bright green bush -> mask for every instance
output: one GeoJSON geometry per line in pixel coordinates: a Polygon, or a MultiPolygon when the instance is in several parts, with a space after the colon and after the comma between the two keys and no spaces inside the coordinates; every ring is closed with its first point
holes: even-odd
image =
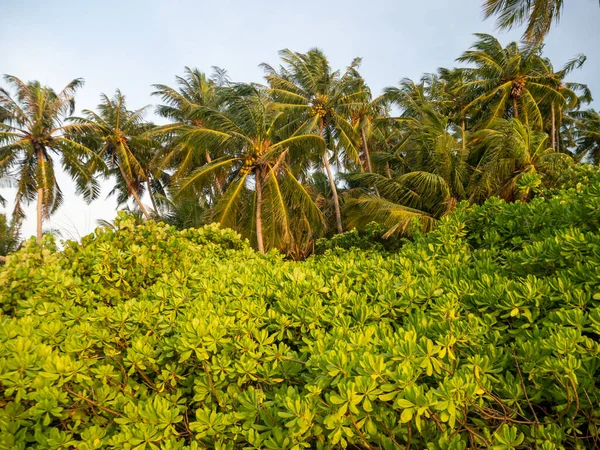
{"type": "Polygon", "coordinates": [[[0,449],[84,449],[385,448],[465,449],[470,448],[593,448],[599,442],[600,356],[600,180],[596,173],[588,184],[511,205],[494,199],[479,207],[461,205],[456,212],[442,219],[436,231],[417,237],[396,253],[341,249],[301,262],[285,261],[278,253],[257,254],[233,232],[213,227],[183,231],[151,222],[137,227],[127,215],[119,218],[115,230],[101,229],[80,244],[70,243],[59,253],[50,237],[40,249],[32,240],[0,270],[0,299],[5,314],[0,318],[0,449]]]}

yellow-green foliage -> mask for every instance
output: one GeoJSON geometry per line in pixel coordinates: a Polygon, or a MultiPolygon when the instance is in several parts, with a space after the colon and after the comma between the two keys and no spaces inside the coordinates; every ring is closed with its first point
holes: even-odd
{"type": "Polygon", "coordinates": [[[507,204],[494,198],[478,208],[462,205],[433,232],[416,238],[396,253],[338,249],[299,263],[286,261],[277,253],[257,254],[233,232],[213,226],[183,232],[152,221],[136,227],[132,218],[121,215],[114,230],[104,228],[59,252],[49,236],[41,248],[31,241],[0,270],[0,299],[5,313],[0,319],[0,449],[84,449],[385,448],[461,449],[491,446],[495,448],[591,448],[598,444],[600,339],[600,177],[594,171],[586,183],[527,203],[507,204]]]}

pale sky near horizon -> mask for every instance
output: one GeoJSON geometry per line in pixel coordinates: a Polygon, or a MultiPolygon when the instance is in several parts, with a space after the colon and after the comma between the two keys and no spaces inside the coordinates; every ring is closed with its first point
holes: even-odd
{"type": "MultiPolygon", "coordinates": [[[[53,0],[0,0],[0,47],[4,50],[0,62],[0,74],[12,74],[26,81],[35,79],[60,91],[72,78],[81,77],[87,81],[76,97],[77,109],[96,109],[101,92],[111,96],[118,87],[126,96],[132,110],[158,101],[150,95],[154,83],[174,85],[174,79],[187,65],[210,73],[212,65],[225,68],[233,81],[262,81],[261,62],[278,65],[278,50],[285,48],[302,52],[317,46],[327,54],[333,67],[343,69],[356,56],[363,57],[361,72],[376,95],[405,77],[417,80],[425,73],[456,65],[454,60],[474,42],[473,32],[493,33],[504,44],[519,39],[522,30],[496,32],[493,19],[482,20],[481,0],[373,0],[368,2],[351,0],[305,1],[278,0],[223,0],[219,2],[196,0],[53,0]]],[[[600,12],[597,0],[577,0],[566,3],[562,19],[546,39],[545,53],[558,68],[580,52],[589,57],[583,68],[571,74],[570,80],[588,84],[596,97],[600,99],[600,12]]],[[[101,197],[90,205],[74,195],[74,186],[65,174],[59,180],[66,202],[43,228],[61,230],[64,238],[78,238],[93,231],[99,219],[113,220],[116,213],[116,201],[105,198],[112,186],[112,180],[104,180],[101,197]]],[[[34,201],[28,208],[22,234],[25,238],[35,233],[35,205],[34,201]]],[[[0,212],[11,213],[15,189],[0,188],[0,193],[10,201],[0,212]]],[[[597,99],[592,106],[598,110],[600,103],[597,99]]]]}

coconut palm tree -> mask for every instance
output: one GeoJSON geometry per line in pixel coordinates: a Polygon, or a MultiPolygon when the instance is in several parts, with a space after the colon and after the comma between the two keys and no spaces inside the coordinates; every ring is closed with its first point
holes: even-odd
{"type": "Polygon", "coordinates": [[[289,161],[298,160],[305,153],[314,148],[324,149],[325,145],[322,137],[302,129],[290,134],[290,120],[272,99],[267,91],[257,86],[245,84],[237,84],[219,88],[218,109],[202,106],[196,107],[189,115],[189,119],[201,121],[204,126],[191,129],[185,134],[185,144],[202,149],[215,149],[221,156],[195,170],[186,177],[178,180],[176,197],[184,198],[195,193],[214,182],[215,177],[227,179],[227,186],[210,210],[211,219],[221,224],[238,230],[255,240],[258,250],[262,252],[272,247],[289,248],[293,243],[293,222],[297,220],[317,228],[323,221],[321,214],[307,191],[290,170],[289,161]]]}
{"type": "Polygon", "coordinates": [[[497,15],[497,26],[501,29],[511,29],[516,26],[520,26],[526,23],[527,25],[523,35],[523,40],[528,43],[537,45],[541,43],[550,30],[553,22],[558,22],[562,12],[564,0],[484,0],[483,9],[485,18],[492,16],[497,15]]]}
{"type": "Polygon", "coordinates": [[[401,164],[391,177],[378,174],[360,173],[346,177],[365,186],[374,186],[379,194],[377,197],[369,193],[365,193],[357,197],[346,199],[346,212],[349,224],[361,228],[365,226],[371,221],[375,221],[387,227],[389,235],[406,231],[410,223],[416,220],[425,229],[430,229],[438,218],[453,208],[456,203],[466,197],[465,184],[468,178],[468,148],[461,140],[463,133],[449,118],[438,111],[439,103],[429,101],[426,86],[405,80],[400,88],[387,89],[386,96],[404,111],[396,121],[400,127],[402,137],[396,151],[397,157],[401,160],[401,164]]]}
{"type": "Polygon", "coordinates": [[[518,182],[525,174],[554,175],[573,162],[567,154],[556,152],[549,143],[549,137],[546,133],[535,130],[515,118],[507,120],[499,118],[490,128],[479,131],[474,138],[479,144],[479,149],[471,153],[476,160],[468,187],[468,192],[471,200],[479,201],[494,195],[498,195],[508,200],[514,200],[518,193],[518,182]]]}
{"type": "Polygon", "coordinates": [[[480,118],[484,127],[488,127],[498,118],[517,118],[539,129],[543,128],[544,119],[540,103],[543,101],[547,102],[560,101],[561,96],[557,89],[555,81],[547,72],[545,62],[538,49],[526,49],[513,42],[504,48],[495,37],[485,34],[475,34],[478,38],[473,47],[456,60],[472,64],[476,67],[463,69],[471,80],[463,84],[460,93],[470,100],[464,108],[464,112],[480,118]]]}
{"type": "Polygon", "coordinates": [[[283,65],[278,70],[266,64],[262,64],[273,96],[283,109],[296,117],[298,125],[301,129],[318,132],[327,145],[316,154],[315,163],[321,162],[328,177],[334,202],[337,232],[343,232],[341,210],[337,187],[331,166],[330,151],[334,160],[340,160],[336,150],[342,150],[341,158],[345,161],[360,165],[360,140],[356,135],[355,130],[349,120],[349,111],[353,104],[360,102],[363,95],[361,89],[364,85],[357,71],[361,59],[356,58],[344,72],[332,71],[324,53],[318,49],[312,49],[305,53],[297,53],[286,49],[279,52],[283,65]]]}
{"type": "Polygon", "coordinates": [[[7,220],[6,215],[0,213],[0,262],[5,262],[7,254],[16,250],[19,242],[19,237],[18,233],[14,228],[7,220]]]}
{"type": "MultiPolygon", "coordinates": [[[[541,103],[548,111],[545,112],[546,122],[545,130],[549,133],[552,149],[568,152],[568,146],[561,145],[561,128],[566,119],[567,125],[570,120],[569,114],[577,113],[582,103],[590,103],[592,100],[592,96],[588,86],[584,84],[565,81],[565,77],[574,70],[581,67],[587,59],[585,55],[580,54],[572,59],[559,71],[555,71],[550,60],[545,58],[540,62],[543,64],[542,68],[548,79],[553,85],[560,95],[558,96],[551,96],[548,100],[541,103]]],[[[572,139],[567,139],[571,143],[572,139]]]]}
{"type": "Polygon", "coordinates": [[[98,159],[88,147],[76,141],[71,133],[68,133],[63,122],[66,117],[73,113],[75,105],[74,94],[83,84],[83,79],[74,79],[59,93],[35,80],[27,83],[14,76],[5,75],[4,80],[15,93],[11,94],[10,90],[0,89],[0,107],[3,111],[3,119],[0,125],[0,174],[11,177],[15,180],[17,189],[13,214],[13,222],[18,225],[25,216],[22,205],[37,198],[37,240],[41,243],[43,220],[49,218],[62,204],[63,196],[55,174],[55,164],[58,160],[64,169],[76,183],[77,192],[88,202],[96,198],[99,193],[99,185],[89,169],[91,162],[98,165],[98,159]]]}
{"type": "Polygon", "coordinates": [[[593,110],[589,110],[579,113],[577,116],[578,125],[576,137],[577,146],[576,153],[580,159],[589,159],[592,163],[597,165],[600,164],[600,112],[593,110]]]}
{"type": "Polygon", "coordinates": [[[78,134],[87,145],[94,146],[96,153],[104,160],[107,170],[104,175],[112,175],[116,177],[116,185],[109,195],[117,194],[119,203],[124,204],[131,196],[147,220],[151,215],[141,200],[144,190],[147,190],[156,211],[157,207],[153,196],[151,163],[157,148],[157,144],[148,134],[153,125],[145,121],[145,116],[148,110],[149,105],[134,111],[128,110],[125,97],[118,89],[112,99],[102,93],[100,103],[97,108],[98,112],[83,110],[84,117],[71,118],[71,124],[67,126],[68,131],[78,134]]]}
{"type": "MultiPolygon", "coordinates": [[[[173,179],[181,179],[205,164],[212,162],[213,158],[220,155],[218,147],[203,148],[187,143],[189,133],[204,126],[203,122],[197,118],[193,119],[189,116],[196,108],[203,107],[214,109],[219,107],[217,95],[218,88],[229,84],[229,79],[225,70],[213,66],[213,75],[209,77],[199,70],[186,67],[184,75],[176,77],[176,88],[161,84],[154,85],[155,90],[152,95],[160,97],[163,103],[157,107],[156,112],[162,116],[172,121],[167,125],[156,127],[152,133],[164,143],[162,151],[157,155],[155,164],[162,169],[172,171],[173,179]]],[[[225,179],[214,179],[213,183],[204,187],[202,192],[196,192],[196,199],[170,199],[171,219],[184,223],[191,223],[190,218],[198,219],[203,216],[206,207],[215,202],[217,197],[222,195],[225,179]],[[177,219],[176,215],[184,213],[188,216],[177,219]],[[186,204],[176,204],[182,202],[186,204]]],[[[194,223],[197,227],[201,222],[195,221],[194,223]]]]}
{"type": "Polygon", "coordinates": [[[373,98],[371,91],[364,81],[360,80],[362,86],[360,89],[363,97],[349,104],[350,122],[354,128],[354,136],[360,136],[360,142],[359,147],[361,151],[360,157],[361,163],[361,169],[369,172],[373,172],[372,150],[382,138],[381,134],[382,128],[386,125],[385,120],[387,118],[389,110],[385,96],[380,96],[373,98]]]}

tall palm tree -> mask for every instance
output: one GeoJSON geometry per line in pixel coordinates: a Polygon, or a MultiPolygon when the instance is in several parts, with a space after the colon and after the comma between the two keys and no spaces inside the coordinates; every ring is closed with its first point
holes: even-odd
{"type": "Polygon", "coordinates": [[[388,114],[388,105],[384,96],[380,96],[373,98],[371,91],[363,80],[360,81],[363,85],[360,89],[363,97],[351,103],[349,107],[350,117],[350,122],[354,128],[354,135],[360,136],[361,162],[361,169],[369,172],[373,172],[373,163],[371,155],[374,144],[381,140],[381,128],[386,125],[385,120],[388,114]]]}
{"type": "Polygon", "coordinates": [[[118,89],[112,99],[102,93],[101,102],[98,106],[98,112],[83,110],[84,117],[71,118],[72,124],[67,126],[68,131],[77,133],[87,145],[94,146],[97,153],[104,161],[108,170],[107,175],[114,175],[117,180],[116,188],[110,194],[118,194],[119,203],[125,203],[131,196],[147,220],[152,217],[140,198],[146,188],[156,210],[156,206],[153,196],[151,169],[151,163],[158,144],[148,135],[153,125],[144,121],[148,106],[132,111],[127,109],[125,97],[118,89]]]}
{"type": "Polygon", "coordinates": [[[562,101],[556,80],[548,71],[546,61],[541,54],[541,48],[526,48],[513,41],[504,48],[495,37],[484,34],[476,34],[478,38],[473,47],[456,60],[471,63],[476,67],[462,69],[471,80],[464,83],[460,91],[469,101],[463,110],[486,127],[490,126],[498,118],[516,118],[539,129],[543,129],[544,121],[542,105],[562,101]]]}
{"type": "Polygon", "coordinates": [[[74,79],[59,93],[35,81],[26,83],[14,76],[4,75],[4,81],[15,91],[13,96],[9,90],[0,89],[0,106],[3,111],[3,119],[0,125],[0,174],[8,175],[16,180],[17,188],[13,218],[14,224],[19,224],[24,217],[23,204],[31,201],[37,197],[37,240],[41,243],[43,221],[59,208],[64,199],[55,174],[55,157],[59,160],[63,168],[75,181],[78,193],[88,202],[96,198],[99,193],[99,185],[89,169],[90,162],[97,163],[97,158],[89,148],[76,141],[71,133],[68,133],[63,122],[66,117],[73,113],[75,105],[74,94],[83,84],[83,79],[74,79]]]}
{"type": "Polygon", "coordinates": [[[541,43],[550,30],[553,22],[558,22],[562,12],[564,0],[484,0],[483,9],[485,18],[495,15],[497,15],[497,26],[501,29],[511,29],[516,26],[527,24],[522,38],[526,43],[537,45],[541,43]]]}
{"type": "MultiPolygon", "coordinates": [[[[157,114],[173,121],[167,125],[156,127],[153,133],[165,144],[163,149],[157,157],[156,165],[163,169],[172,170],[174,179],[179,179],[188,175],[196,169],[208,163],[220,155],[219,149],[212,147],[201,148],[196,145],[190,145],[187,141],[190,133],[199,128],[205,127],[203,123],[197,116],[191,117],[192,113],[199,107],[219,109],[217,92],[219,88],[229,83],[226,71],[217,67],[213,67],[214,74],[210,77],[198,70],[186,67],[184,75],[176,77],[177,88],[161,84],[154,85],[155,90],[152,95],[160,97],[163,103],[157,107],[157,114]]],[[[207,203],[213,203],[217,197],[223,193],[223,179],[214,179],[214,183],[204,187],[203,192],[196,192],[197,198],[193,200],[185,199],[185,205],[179,205],[171,202],[172,214],[176,215],[185,211],[189,214],[193,208],[197,209],[190,217],[201,217],[207,203]]],[[[189,223],[188,218],[181,218],[182,222],[189,223]]],[[[178,202],[184,201],[179,198],[178,202]]]]}
{"type": "Polygon", "coordinates": [[[214,182],[214,177],[227,179],[227,187],[211,209],[211,218],[225,226],[237,229],[254,238],[259,251],[275,247],[289,247],[293,238],[293,219],[319,226],[322,221],[322,216],[310,195],[290,170],[289,162],[301,158],[302,154],[313,148],[324,149],[325,143],[321,136],[300,129],[290,134],[290,120],[275,104],[267,91],[254,85],[239,84],[219,88],[219,109],[200,106],[188,115],[191,119],[201,121],[204,126],[191,129],[185,136],[185,144],[202,149],[219,149],[221,156],[198,168],[188,176],[178,181],[177,196],[193,195],[205,186],[214,182]]]}
{"type": "Polygon", "coordinates": [[[278,70],[266,64],[262,64],[273,96],[288,113],[294,114],[302,129],[317,131],[326,144],[325,148],[317,155],[327,174],[331,188],[335,209],[336,226],[339,233],[343,231],[341,211],[337,188],[328,152],[332,152],[334,159],[339,159],[336,150],[343,150],[341,159],[360,164],[358,139],[349,120],[349,112],[352,105],[360,100],[363,95],[361,91],[363,84],[357,70],[361,59],[356,58],[344,73],[332,70],[324,53],[318,49],[312,49],[305,53],[297,53],[286,49],[279,52],[283,65],[278,70]]]}
{"type": "Polygon", "coordinates": [[[551,147],[556,150],[568,151],[567,147],[561,149],[561,140],[560,131],[564,121],[570,119],[569,115],[577,112],[582,103],[590,103],[592,100],[591,92],[586,84],[570,82],[565,81],[565,77],[574,70],[581,67],[587,59],[585,55],[580,54],[572,59],[559,71],[555,71],[550,60],[545,58],[541,61],[543,65],[542,68],[548,79],[553,85],[560,95],[558,96],[553,96],[546,101],[541,101],[549,111],[546,115],[549,124],[546,129],[550,136],[551,147]]]}
{"type": "Polygon", "coordinates": [[[499,118],[517,118],[539,129],[543,129],[543,116],[540,106],[541,101],[560,101],[560,94],[554,81],[547,72],[544,60],[541,56],[540,49],[524,49],[515,42],[509,43],[505,49],[495,37],[485,34],[475,34],[478,38],[473,47],[456,60],[474,64],[474,68],[463,69],[472,80],[463,84],[460,92],[470,100],[464,109],[465,113],[481,116],[484,126],[488,126],[499,118]]]}

